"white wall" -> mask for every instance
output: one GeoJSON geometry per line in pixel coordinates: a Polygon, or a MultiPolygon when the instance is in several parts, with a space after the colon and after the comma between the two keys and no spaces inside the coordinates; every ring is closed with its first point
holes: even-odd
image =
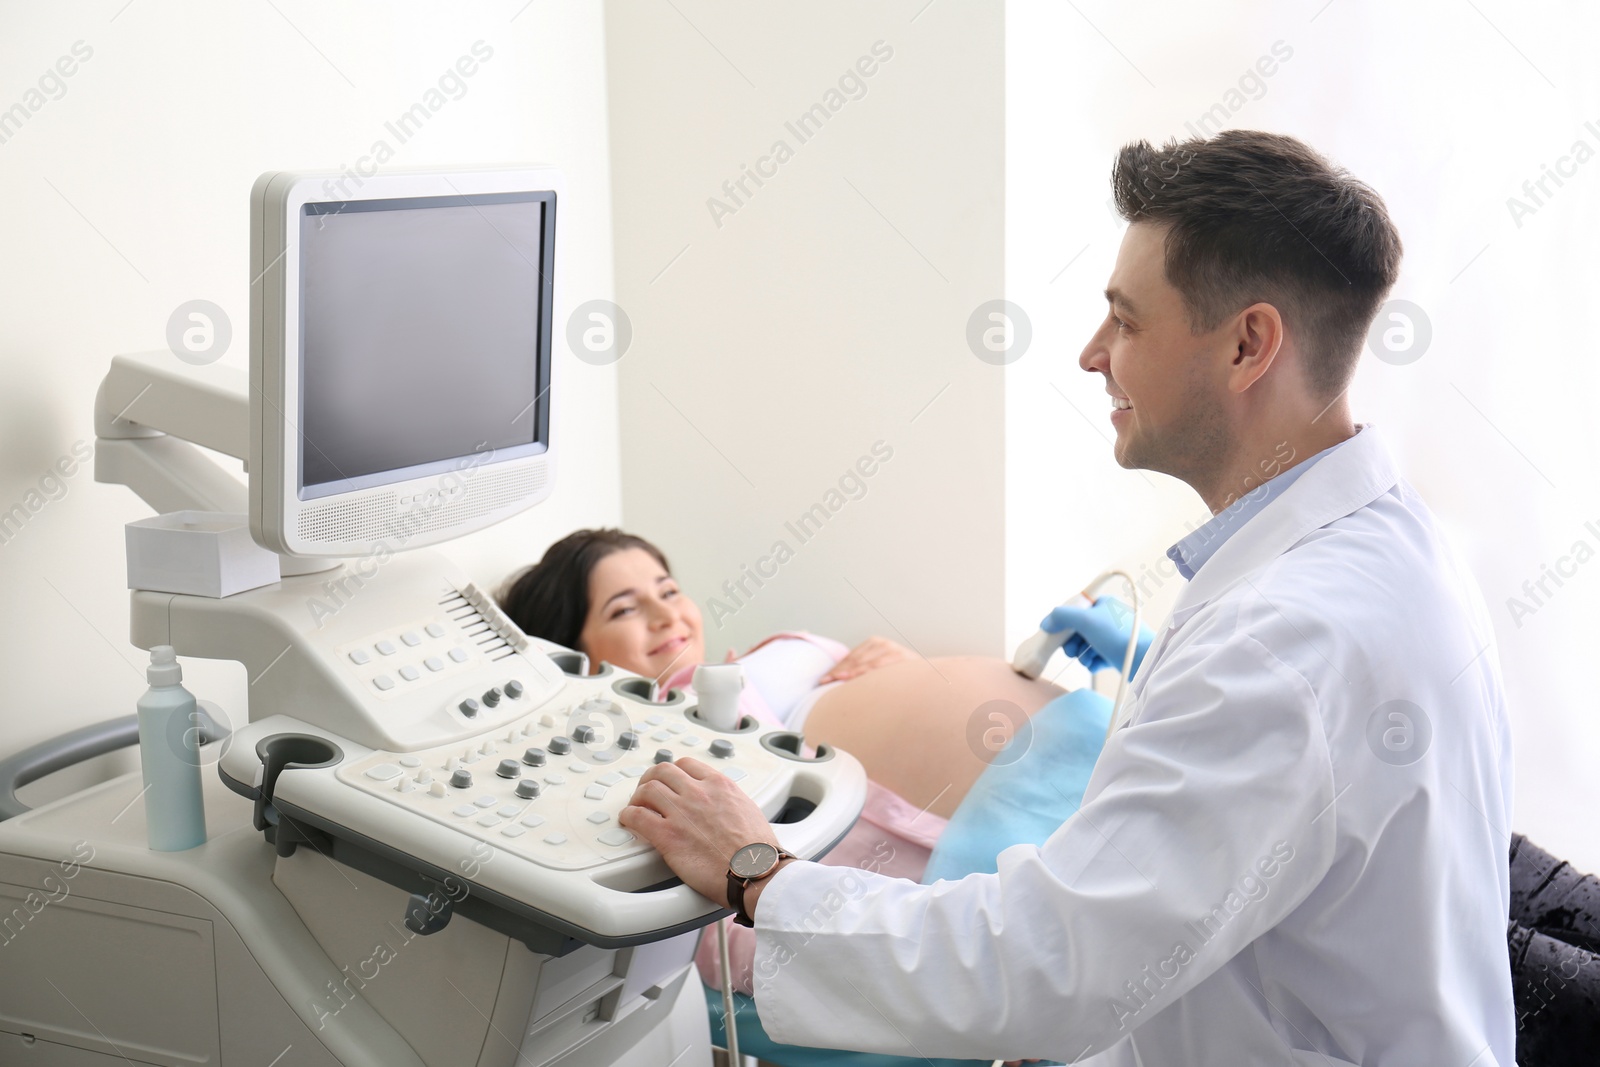
{"type": "MultiPolygon", "coordinates": [[[[0,669],[6,700],[0,711],[0,752],[7,753],[72,727],[133,711],[147,655],[129,645],[122,526],[151,512],[126,488],[94,484],[91,467],[79,467],[53,499],[27,495],[79,439],[91,444],[94,391],[112,354],[165,347],[166,318],[182,302],[201,297],[218,303],[233,321],[234,341],[218,366],[247,366],[249,189],[263,170],[352,166],[381,139],[394,150],[390,166],[528,161],[562,166],[570,189],[561,217],[568,283],[577,292],[607,294],[612,280],[602,12],[581,0],[466,7],[368,2],[334,5],[285,0],[273,4],[115,3],[11,6],[0,17],[0,110],[20,101],[33,113],[0,144],[0,202],[7,204],[0,353],[0,506],[43,504],[0,548],[0,669]],[[91,53],[64,82],[31,101],[25,92],[80,40],[91,53]],[[425,126],[402,144],[384,125],[418,102],[437,106],[425,126]],[[478,40],[494,52],[473,74],[425,97],[478,40]]],[[[564,366],[569,378],[560,489],[550,504],[448,548],[474,578],[492,583],[571,528],[620,518],[614,372],[564,366]]],[[[244,711],[242,668],[190,661],[189,688],[238,715],[244,711]]],[[[133,767],[131,752],[110,763],[133,767]]]]}
{"type": "Polygon", "coordinates": [[[978,303],[1003,295],[1003,4],[823,1],[784,8],[723,0],[679,0],[673,4],[611,3],[608,11],[618,299],[634,325],[633,346],[620,363],[625,515],[629,528],[658,542],[706,614],[708,648],[713,657],[779,629],[805,627],[852,642],[878,632],[928,655],[1002,651],[1003,449],[1002,373],[975,358],[965,342],[966,319],[978,303]],[[893,454],[847,494],[827,494],[879,442],[893,454]],[[831,509],[826,524],[803,542],[785,525],[818,503],[831,509]],[[785,125],[819,102],[832,109],[822,129],[803,139],[785,125]],[[745,578],[746,596],[722,591],[748,566],[768,572],[760,587],[745,578]],[[727,192],[745,168],[765,170],[764,182],[727,192]],[[859,61],[871,74],[829,98],[859,61]]]}
{"type": "Polygon", "coordinates": [[[1420,304],[1433,325],[1431,346],[1409,366],[1366,357],[1352,393],[1357,418],[1380,425],[1409,478],[1461,541],[1492,610],[1514,723],[1517,778],[1515,828],[1589,870],[1600,869],[1600,836],[1590,815],[1600,804],[1600,723],[1588,668],[1600,629],[1600,564],[1564,565],[1574,574],[1532,614],[1514,617],[1507,600],[1584,541],[1589,555],[1600,549],[1600,502],[1594,408],[1600,377],[1590,311],[1600,278],[1593,245],[1600,216],[1600,80],[1590,46],[1600,29],[1593,6],[1576,3],[1385,4],[1352,0],[1218,5],[1081,3],[1073,6],[1019,0],[1007,6],[1007,293],[1032,316],[1036,349],[1007,372],[1007,635],[1012,641],[1032,629],[1046,605],[1112,561],[1151,563],[1205,511],[1193,493],[1167,479],[1123,471],[1111,460],[1102,379],[1078,371],[1075,359],[1098,321],[1120,234],[1106,207],[1110,162],[1122,142],[1190,136],[1185,127],[1217,102],[1239,103],[1229,125],[1294,133],[1347,167],[1383,195],[1406,243],[1405,263],[1393,296],[1420,304]],[[1507,202],[1582,139],[1592,157],[1518,225],[1507,202]],[[1270,77],[1233,99],[1242,75],[1281,40],[1293,53],[1270,77]]]}

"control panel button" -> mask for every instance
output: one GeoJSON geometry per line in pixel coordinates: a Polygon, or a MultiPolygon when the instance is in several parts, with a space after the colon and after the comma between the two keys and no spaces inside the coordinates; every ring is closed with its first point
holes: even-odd
{"type": "Polygon", "coordinates": [[[485,706],[492,708],[497,706],[501,700],[502,694],[501,690],[497,687],[492,687],[486,690],[482,696],[482,701],[485,706]]]}
{"type": "Polygon", "coordinates": [[[474,805],[481,809],[485,809],[493,807],[498,803],[497,798],[491,795],[484,794],[477,797],[473,800],[474,805]]]}
{"type": "Polygon", "coordinates": [[[531,779],[522,779],[517,784],[515,790],[517,796],[524,799],[535,799],[540,795],[541,789],[540,783],[531,779]]]}
{"type": "Polygon", "coordinates": [[[380,763],[370,768],[365,772],[367,777],[380,781],[387,781],[403,773],[400,767],[387,763],[380,763]]]}
{"type": "Polygon", "coordinates": [[[417,784],[409,778],[403,777],[396,782],[396,791],[403,793],[413,792],[417,790],[417,784]]]}
{"type": "Polygon", "coordinates": [[[640,739],[638,734],[631,730],[621,732],[616,741],[618,747],[625,750],[632,750],[638,748],[640,743],[640,739]]]}
{"type": "Polygon", "coordinates": [[[418,757],[407,755],[399,758],[398,762],[402,767],[411,768],[416,768],[420,766],[421,761],[418,757]]]}
{"type": "MultiPolygon", "coordinates": [[[[709,751],[712,756],[720,758],[730,758],[734,753],[734,748],[731,742],[725,739],[714,739],[709,746],[709,751]]],[[[687,744],[687,737],[685,741],[687,744]]]]}
{"type": "Polygon", "coordinates": [[[607,763],[613,761],[618,757],[619,753],[612,750],[604,750],[591,753],[591,758],[597,763],[607,763]]]}
{"type": "Polygon", "coordinates": [[[466,662],[469,657],[468,650],[458,647],[451,650],[448,654],[450,659],[458,663],[466,662]]]}
{"type": "Polygon", "coordinates": [[[385,656],[393,655],[398,650],[393,642],[386,639],[376,642],[375,647],[378,652],[385,656]]]}
{"type": "Polygon", "coordinates": [[[730,765],[722,772],[733,781],[737,781],[745,777],[747,772],[738,766],[730,765]]]}
{"type": "Polygon", "coordinates": [[[666,724],[665,729],[672,734],[682,733],[687,727],[683,722],[677,721],[671,721],[666,724]]]}
{"type": "Polygon", "coordinates": [[[414,647],[421,643],[421,637],[413,631],[408,631],[401,634],[401,639],[407,646],[414,647]]]}
{"type": "Polygon", "coordinates": [[[477,814],[479,809],[469,804],[464,804],[455,808],[453,813],[459,817],[468,817],[477,814]]]}
{"type": "Polygon", "coordinates": [[[513,679],[507,682],[504,687],[505,694],[513,700],[518,699],[524,694],[525,688],[519,680],[513,679]]]}
{"type": "Polygon", "coordinates": [[[558,773],[545,774],[545,782],[550,785],[555,786],[559,786],[564,784],[566,780],[564,776],[558,773]]]}
{"type": "Polygon", "coordinates": [[[634,839],[634,835],[625,829],[616,828],[602,833],[597,838],[599,844],[610,847],[618,847],[631,843],[634,839]]]}
{"type": "Polygon", "coordinates": [[[501,833],[503,837],[513,838],[521,836],[526,832],[522,826],[518,825],[512,825],[502,828],[501,833]]]}
{"type": "Polygon", "coordinates": [[[434,638],[440,638],[444,636],[445,631],[443,626],[435,621],[426,625],[425,630],[428,635],[434,638]]]}
{"type": "Polygon", "coordinates": [[[671,735],[667,730],[663,729],[654,732],[650,735],[652,740],[659,741],[666,741],[670,739],[671,735]]]}
{"type": "Polygon", "coordinates": [[[607,792],[606,787],[596,784],[588,787],[585,792],[585,797],[590,800],[603,800],[607,792]]]}
{"type": "Polygon", "coordinates": [[[686,746],[696,746],[701,742],[697,735],[690,734],[685,734],[678,740],[686,746]]]}
{"type": "Polygon", "coordinates": [[[466,717],[471,718],[476,716],[481,706],[477,700],[469,697],[461,701],[458,707],[461,713],[466,717]]]}
{"type": "Polygon", "coordinates": [[[545,820],[542,815],[535,813],[528,813],[521,818],[520,823],[523,827],[535,828],[543,824],[545,820]]]}
{"type": "Polygon", "coordinates": [[[566,835],[559,832],[548,834],[544,839],[545,843],[552,846],[558,846],[564,844],[567,839],[566,835]]]}
{"type": "Polygon", "coordinates": [[[567,765],[568,769],[575,773],[585,773],[591,769],[591,765],[580,760],[572,760],[567,765]]]}
{"type": "Polygon", "coordinates": [[[588,744],[595,741],[597,734],[593,727],[586,725],[578,725],[573,730],[571,734],[572,739],[577,743],[588,744]]]}
{"type": "Polygon", "coordinates": [[[546,746],[551,754],[561,755],[565,755],[571,752],[572,748],[571,740],[568,737],[559,735],[551,738],[548,742],[546,746]]]}
{"type": "Polygon", "coordinates": [[[659,764],[673,761],[674,757],[672,751],[669,749],[662,748],[657,750],[653,758],[653,762],[659,764]]]}
{"type": "Polygon", "coordinates": [[[608,813],[603,811],[595,811],[590,813],[587,818],[589,822],[596,825],[600,825],[610,821],[610,817],[608,813]]]}
{"type": "Polygon", "coordinates": [[[418,785],[427,785],[433,781],[431,770],[427,768],[421,768],[415,776],[415,780],[418,785]]]}
{"type": "Polygon", "coordinates": [[[488,827],[498,826],[502,819],[496,814],[492,812],[486,812],[478,818],[477,822],[479,826],[488,827]]]}
{"type": "Polygon", "coordinates": [[[523,762],[529,766],[536,767],[545,765],[547,757],[544,749],[539,747],[530,747],[525,752],[522,758],[523,762]]]}
{"type": "Polygon", "coordinates": [[[420,676],[420,671],[414,666],[408,664],[400,668],[398,672],[402,678],[408,681],[416,681],[420,676]]]}
{"type": "Polygon", "coordinates": [[[510,779],[514,779],[519,777],[521,773],[521,762],[515,759],[505,759],[500,762],[496,772],[499,777],[510,779]]]}
{"type": "Polygon", "coordinates": [[[435,672],[442,670],[444,666],[443,660],[436,656],[429,656],[424,660],[424,664],[428,670],[435,672]]]}
{"type": "Polygon", "coordinates": [[[348,653],[348,657],[355,665],[364,665],[371,661],[371,657],[365,648],[357,648],[348,653]]]}
{"type": "Polygon", "coordinates": [[[622,780],[622,775],[615,772],[609,772],[596,778],[596,784],[608,787],[617,783],[622,780]]]}
{"type": "Polygon", "coordinates": [[[659,726],[665,721],[662,715],[658,714],[651,714],[645,718],[645,724],[653,726],[659,726]]]}
{"type": "Polygon", "coordinates": [[[470,788],[472,784],[472,775],[469,770],[462,768],[453,772],[450,783],[453,788],[460,789],[470,788]]]}
{"type": "Polygon", "coordinates": [[[645,768],[637,766],[630,766],[623,769],[621,772],[625,777],[632,778],[638,778],[644,773],[645,768]]]}
{"type": "Polygon", "coordinates": [[[385,674],[380,674],[373,679],[373,683],[376,688],[381,691],[387,691],[394,688],[395,683],[393,679],[385,674]]]}
{"type": "Polygon", "coordinates": [[[446,794],[446,789],[444,783],[436,781],[432,783],[428,790],[429,795],[436,798],[443,798],[446,794]]]}

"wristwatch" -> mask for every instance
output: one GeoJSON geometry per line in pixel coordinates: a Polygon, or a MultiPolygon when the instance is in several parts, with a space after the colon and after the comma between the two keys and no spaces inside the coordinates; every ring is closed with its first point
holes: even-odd
{"type": "Polygon", "coordinates": [[[783,859],[796,857],[772,844],[764,842],[756,842],[742,847],[734,853],[729,863],[728,874],[728,899],[735,911],[735,922],[741,926],[754,927],[753,917],[747,913],[744,903],[744,892],[751,884],[770,875],[783,859]]]}

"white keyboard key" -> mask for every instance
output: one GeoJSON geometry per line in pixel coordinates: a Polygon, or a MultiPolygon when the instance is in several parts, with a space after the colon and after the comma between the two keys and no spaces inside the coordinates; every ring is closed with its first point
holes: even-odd
{"type": "Polygon", "coordinates": [[[602,811],[594,811],[587,817],[589,822],[598,825],[603,824],[611,820],[609,813],[602,811]]]}
{"type": "Polygon", "coordinates": [[[556,846],[564,844],[567,840],[566,834],[556,832],[548,835],[544,838],[544,842],[549,845],[556,846]]]}
{"type": "Polygon", "coordinates": [[[602,833],[596,838],[600,844],[610,847],[617,847],[631,843],[634,839],[634,835],[625,829],[616,828],[602,833]]]}
{"type": "Polygon", "coordinates": [[[370,768],[365,772],[366,776],[378,781],[387,781],[396,777],[403,773],[400,767],[389,763],[380,763],[370,768]]]}

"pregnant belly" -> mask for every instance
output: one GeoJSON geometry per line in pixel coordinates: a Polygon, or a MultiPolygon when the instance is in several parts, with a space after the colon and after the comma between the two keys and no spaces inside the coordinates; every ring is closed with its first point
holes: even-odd
{"type": "Polygon", "coordinates": [[[860,759],[869,777],[919,807],[948,818],[996,752],[1010,739],[1016,725],[1065,690],[1051,683],[1020,677],[1003,660],[987,657],[940,657],[907,661],[868,672],[821,695],[806,720],[804,731],[807,742],[833,744],[860,759]]]}

